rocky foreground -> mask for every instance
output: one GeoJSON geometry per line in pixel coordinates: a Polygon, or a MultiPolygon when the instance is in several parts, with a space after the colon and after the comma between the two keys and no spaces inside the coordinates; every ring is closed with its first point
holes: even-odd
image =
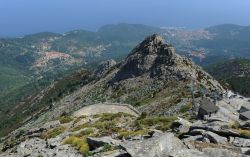
{"type": "Polygon", "coordinates": [[[3,153],[1,156],[5,157],[36,156],[53,157],[51,156],[64,157],[90,156],[99,157],[157,157],[221,157],[244,157],[250,155],[250,135],[248,129],[250,129],[250,122],[243,122],[237,126],[231,122],[227,122],[213,117],[209,120],[199,121],[187,117],[185,121],[182,117],[189,113],[181,114],[177,117],[173,116],[151,116],[144,113],[140,115],[128,106],[122,104],[96,104],[95,107],[98,112],[94,111],[93,114],[84,111],[90,111],[89,107],[85,107],[71,115],[61,115],[58,120],[45,123],[42,127],[36,128],[30,128],[26,130],[19,130],[11,134],[6,142],[1,145],[3,153]],[[125,109],[126,113],[119,112],[120,109],[125,109]],[[104,105],[106,109],[102,111],[104,105]]]}

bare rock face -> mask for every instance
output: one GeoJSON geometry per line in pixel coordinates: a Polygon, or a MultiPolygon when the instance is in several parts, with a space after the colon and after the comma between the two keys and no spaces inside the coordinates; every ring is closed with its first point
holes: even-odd
{"type": "Polygon", "coordinates": [[[164,45],[164,41],[161,36],[155,35],[153,35],[149,37],[145,39],[145,40],[132,50],[132,52],[121,65],[120,70],[117,74],[115,78],[118,80],[121,80],[138,76],[147,73],[150,75],[153,70],[154,72],[153,67],[157,64],[163,62],[169,65],[173,65],[173,61],[172,58],[175,52],[174,51],[169,45],[165,44],[164,45]]]}
{"type": "Polygon", "coordinates": [[[97,71],[95,71],[95,75],[98,79],[99,78],[106,74],[111,68],[117,64],[115,60],[111,59],[106,61],[101,63],[97,69],[97,71]]]}
{"type": "Polygon", "coordinates": [[[180,133],[185,133],[189,132],[190,126],[193,124],[188,121],[182,118],[178,118],[173,124],[175,131],[179,132],[180,133]]]}

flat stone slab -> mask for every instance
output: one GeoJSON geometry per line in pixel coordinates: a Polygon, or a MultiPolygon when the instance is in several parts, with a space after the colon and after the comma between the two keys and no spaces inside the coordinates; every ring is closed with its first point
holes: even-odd
{"type": "Polygon", "coordinates": [[[84,116],[82,115],[88,116],[100,114],[107,113],[111,113],[113,114],[121,112],[129,114],[137,117],[139,116],[139,112],[134,108],[130,105],[126,104],[122,104],[106,103],[101,103],[99,104],[90,105],[85,107],[84,107],[77,111],[73,113],[73,116],[77,117],[84,116]]]}

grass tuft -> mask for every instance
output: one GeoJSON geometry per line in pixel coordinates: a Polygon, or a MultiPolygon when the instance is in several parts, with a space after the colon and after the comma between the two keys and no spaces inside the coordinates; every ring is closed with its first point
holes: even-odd
{"type": "Polygon", "coordinates": [[[65,140],[64,140],[63,144],[67,144],[71,145],[77,149],[82,155],[83,153],[83,156],[88,156],[89,152],[89,146],[87,142],[86,138],[80,138],[75,136],[71,136],[69,137],[65,140]]]}

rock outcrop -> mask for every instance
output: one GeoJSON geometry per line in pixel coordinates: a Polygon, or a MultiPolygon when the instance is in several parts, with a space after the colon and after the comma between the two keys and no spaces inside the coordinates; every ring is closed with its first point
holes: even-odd
{"type": "Polygon", "coordinates": [[[100,78],[106,74],[110,69],[111,71],[111,68],[115,66],[117,64],[115,60],[111,59],[109,60],[108,60],[104,62],[103,62],[98,66],[97,70],[96,70],[94,75],[96,76],[94,77],[100,78]]]}
{"type": "Polygon", "coordinates": [[[135,141],[130,141],[122,143],[121,145],[131,156],[136,157],[163,157],[174,156],[183,157],[209,157],[202,152],[195,150],[188,149],[182,142],[182,141],[177,138],[171,133],[165,133],[158,137],[153,137],[149,139],[145,140],[135,141]]]}

